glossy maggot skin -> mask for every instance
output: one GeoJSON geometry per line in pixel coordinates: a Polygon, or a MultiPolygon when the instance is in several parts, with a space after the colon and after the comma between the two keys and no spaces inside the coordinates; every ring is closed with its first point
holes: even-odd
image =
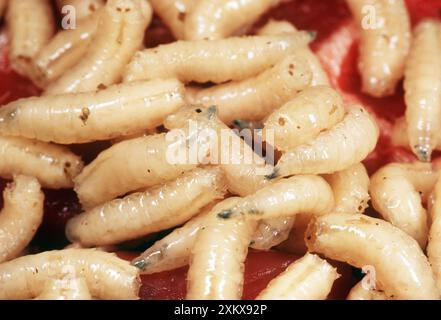
{"type": "Polygon", "coordinates": [[[74,29],[61,30],[53,37],[47,45],[43,47],[33,61],[33,69],[34,75],[31,77],[35,84],[41,88],[46,88],[52,82],[60,77],[81,60],[86,53],[92,37],[96,33],[100,12],[97,12],[79,21],[74,29]]]}
{"type": "Polygon", "coordinates": [[[161,78],[176,78],[185,83],[193,81],[203,83],[209,82],[220,83],[234,80],[236,81],[243,80],[261,73],[288,55],[309,43],[312,39],[311,35],[306,32],[301,32],[291,35],[256,36],[236,37],[213,41],[202,40],[196,41],[180,41],[137,52],[126,68],[123,81],[128,82],[137,80],[161,78]]]}
{"type": "Polygon", "coordinates": [[[200,0],[196,0],[191,11],[188,15],[185,21],[185,38],[191,40],[196,40],[209,39],[209,40],[225,38],[232,35],[242,28],[251,26],[258,18],[271,8],[279,4],[282,0],[214,0],[208,1],[200,0]]]}
{"type": "Polygon", "coordinates": [[[152,11],[148,2],[144,0],[108,0],[107,4],[100,13],[97,31],[92,39],[93,44],[80,62],[72,68],[65,74],[49,85],[45,92],[46,95],[74,92],[82,92],[93,91],[102,86],[108,86],[116,83],[121,80],[123,70],[134,54],[142,46],[143,36],[145,31],[151,20],[152,15],[152,11]]]}
{"type": "Polygon", "coordinates": [[[258,250],[269,250],[273,247],[283,242],[288,238],[296,217],[289,217],[287,218],[283,217],[281,218],[265,219],[260,221],[254,233],[251,241],[250,246],[251,247],[258,250]]]}
{"type": "Polygon", "coordinates": [[[14,101],[0,109],[0,134],[19,136],[64,144],[83,143],[100,140],[107,140],[121,136],[137,133],[160,126],[168,115],[184,105],[184,87],[178,80],[168,79],[170,80],[156,80],[114,85],[106,89],[92,92],[78,93],[69,93],[57,95],[27,98],[14,101]]]}
{"type": "Polygon", "coordinates": [[[283,154],[276,166],[274,173],[271,177],[286,176],[297,174],[321,174],[332,173],[343,170],[365,159],[368,154],[375,148],[379,137],[379,129],[377,124],[373,117],[362,107],[361,106],[351,107],[343,120],[328,131],[323,132],[313,141],[299,146],[283,154]]]}
{"type": "MultiPolygon", "coordinates": [[[[330,86],[330,82],[328,76],[326,72],[323,68],[318,58],[312,50],[310,49],[307,43],[304,48],[300,48],[296,51],[296,55],[300,57],[306,61],[312,73],[312,77],[311,84],[313,86],[319,85],[330,86]]],[[[261,28],[257,31],[257,35],[263,36],[266,35],[273,35],[289,33],[297,33],[298,31],[290,22],[286,21],[282,21],[270,20],[261,28]]]]}
{"type": "Polygon", "coordinates": [[[358,163],[344,170],[331,174],[323,176],[330,185],[334,193],[335,205],[334,212],[339,213],[363,213],[369,205],[368,203],[370,199],[369,190],[369,186],[370,180],[367,171],[362,163],[358,163]]]}
{"type": "Polygon", "coordinates": [[[308,87],[291,100],[269,115],[264,124],[263,138],[267,130],[271,130],[274,137],[274,144],[280,151],[288,151],[304,143],[311,142],[322,132],[330,129],[343,120],[345,113],[344,105],[341,96],[331,88],[326,86],[308,87]]]}
{"type": "Polygon", "coordinates": [[[148,234],[181,225],[198,213],[200,209],[217,199],[222,199],[226,192],[225,181],[221,170],[217,168],[197,169],[175,180],[146,191],[132,194],[120,199],[116,199],[78,215],[69,220],[66,227],[67,238],[84,246],[89,247],[93,246],[117,244],[127,240],[137,239],[148,234]]]}
{"type": "Polygon", "coordinates": [[[376,97],[381,97],[394,94],[397,83],[403,77],[405,61],[410,48],[410,37],[411,31],[410,20],[404,0],[346,0],[360,30],[361,35],[360,44],[360,52],[358,68],[362,78],[362,90],[369,95],[376,97]]]}
{"type": "Polygon", "coordinates": [[[372,205],[380,214],[383,218],[402,230],[418,241],[421,247],[424,248],[427,242],[428,230],[427,215],[422,203],[422,197],[427,199],[437,180],[439,175],[437,171],[433,169],[430,164],[420,163],[409,164],[391,163],[378,170],[371,178],[370,188],[370,194],[372,198],[372,205]]]}
{"type": "Polygon", "coordinates": [[[234,81],[204,89],[196,90],[190,95],[186,97],[191,103],[207,106],[216,105],[219,111],[219,118],[227,124],[231,124],[235,119],[257,121],[261,120],[273,112],[273,111],[287,102],[311,84],[312,74],[306,62],[295,55],[290,55],[279,62],[269,69],[254,77],[241,81],[234,81]]]}
{"type": "Polygon", "coordinates": [[[85,279],[92,298],[109,299],[138,299],[138,293],[140,282],[137,268],[130,265],[130,263],[117,257],[113,254],[92,249],[66,249],[57,251],[48,251],[33,255],[24,256],[0,265],[0,299],[31,299],[37,297],[44,291],[47,280],[65,270],[72,270],[77,277],[85,279]]]}
{"type": "Polygon", "coordinates": [[[329,213],[334,206],[334,200],[332,191],[330,187],[323,178],[318,176],[306,175],[301,175],[282,179],[269,184],[255,193],[243,198],[233,207],[218,213],[219,218],[228,219],[241,215],[251,220],[257,220],[281,217],[290,217],[300,213],[308,213],[312,215],[321,215],[329,213]]]}
{"type": "Polygon", "coordinates": [[[57,279],[51,279],[46,282],[45,287],[42,293],[35,300],[92,300],[86,281],[82,278],[68,277],[57,279]]]}
{"type": "Polygon", "coordinates": [[[264,290],[258,295],[257,300],[325,300],[332,288],[334,281],[340,277],[335,268],[326,261],[315,255],[308,253],[305,256],[288,266],[284,272],[272,280],[264,290]]]}
{"type": "Polygon", "coordinates": [[[34,236],[43,219],[43,208],[44,196],[39,183],[35,178],[24,176],[15,176],[14,181],[7,186],[3,193],[4,202],[4,206],[0,213],[0,263],[17,257],[27,246],[34,236]]]}
{"type": "Polygon", "coordinates": [[[121,142],[100,153],[94,161],[85,167],[81,174],[76,177],[75,182],[75,190],[84,209],[88,209],[102,203],[133,191],[163,183],[176,178],[183,173],[196,167],[196,164],[182,163],[172,163],[167,160],[167,150],[172,143],[168,143],[165,133],[156,135],[138,138],[121,142]]]}
{"type": "Polygon", "coordinates": [[[140,269],[141,274],[149,274],[176,269],[188,265],[192,249],[196,240],[198,232],[205,226],[208,216],[214,214],[231,206],[231,202],[236,198],[228,198],[220,202],[210,204],[205,207],[195,216],[181,227],[174,229],[170,234],[154,243],[154,244],[131,262],[140,269]]]}
{"type": "MultiPolygon", "coordinates": [[[[407,123],[405,118],[401,117],[396,120],[393,127],[391,137],[391,143],[395,146],[404,147],[408,149],[411,149],[409,141],[407,123]]],[[[437,144],[434,148],[434,150],[441,150],[441,133],[440,131],[437,139],[438,143],[437,144]]]]}
{"type": "Polygon", "coordinates": [[[164,23],[170,30],[175,38],[176,39],[184,39],[184,23],[186,18],[190,12],[195,1],[196,0],[149,0],[150,3],[154,11],[161,19],[164,23]]]}
{"type": "Polygon", "coordinates": [[[55,32],[55,23],[50,0],[42,0],[38,1],[32,0],[13,0],[8,2],[7,23],[10,42],[9,57],[12,68],[21,75],[32,77],[31,68],[32,60],[44,46],[48,43],[55,32]]]}
{"type": "Polygon", "coordinates": [[[63,9],[66,6],[73,6],[75,9],[75,15],[76,19],[81,19],[87,17],[95,12],[100,8],[104,6],[107,0],[56,0],[57,7],[60,13],[63,13],[63,9]]]}
{"type": "Polygon", "coordinates": [[[422,161],[430,161],[432,152],[441,141],[439,139],[441,132],[441,71],[441,27],[441,22],[434,20],[425,20],[415,27],[410,53],[406,63],[404,86],[405,90],[406,112],[407,132],[411,149],[418,157],[422,161]]]}
{"type": "Polygon", "coordinates": [[[431,217],[432,222],[429,233],[427,250],[427,254],[434,273],[437,286],[441,295],[441,179],[438,179],[432,194],[434,202],[431,209],[431,217]]]}
{"type": "MultiPolygon", "coordinates": [[[[236,195],[245,196],[253,193],[263,187],[268,182],[264,175],[271,173],[272,169],[272,165],[266,165],[265,160],[261,157],[243,140],[217,117],[217,108],[214,107],[204,108],[196,106],[180,109],[177,113],[168,116],[164,124],[167,129],[184,130],[184,132],[194,132],[196,136],[194,141],[197,147],[198,158],[197,161],[206,164],[218,165],[225,172],[228,188],[231,193],[236,195]],[[211,139],[204,139],[208,136],[211,139]]],[[[194,149],[191,143],[189,147],[191,153],[194,149]]]]}
{"type": "Polygon", "coordinates": [[[399,299],[439,299],[439,295],[430,265],[426,257],[416,241],[404,232],[384,220],[372,218],[364,215],[344,214],[330,214],[318,217],[313,217],[305,235],[305,240],[310,252],[322,254],[328,258],[345,262],[356,267],[372,266],[375,271],[376,283],[385,291],[388,296],[393,296],[399,299]]]}
{"type": "Polygon", "coordinates": [[[363,285],[363,280],[362,280],[354,286],[351,290],[348,295],[347,300],[387,300],[389,299],[383,291],[371,288],[365,288],[363,285]]]}
{"type": "Polygon", "coordinates": [[[63,188],[71,188],[73,185],[73,179],[79,174],[83,167],[83,163],[80,157],[74,154],[67,148],[42,142],[15,137],[10,137],[0,136],[0,177],[7,179],[11,179],[14,174],[21,174],[36,177],[43,187],[56,189],[63,188]]]}
{"type": "MultiPolygon", "coordinates": [[[[208,215],[208,220],[204,228],[199,231],[191,253],[190,261],[190,265],[187,278],[187,293],[186,298],[192,300],[198,300],[202,299],[211,300],[238,300],[242,298],[244,265],[251,237],[257,224],[256,221],[247,222],[241,217],[232,218],[227,220],[218,218],[216,214],[208,215]]],[[[230,206],[234,206],[240,198],[230,200],[230,206]]]]}

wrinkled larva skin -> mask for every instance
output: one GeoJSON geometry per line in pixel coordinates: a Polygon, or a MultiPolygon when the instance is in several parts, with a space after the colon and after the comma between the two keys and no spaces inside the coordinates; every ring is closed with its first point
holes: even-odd
{"type": "Polygon", "coordinates": [[[264,290],[258,295],[257,300],[322,300],[326,299],[332,288],[334,281],[340,277],[335,268],[326,261],[315,255],[308,253],[305,256],[288,266],[284,272],[272,280],[264,290]]]}
{"type": "Polygon", "coordinates": [[[75,29],[61,30],[51,39],[49,43],[40,50],[33,62],[33,74],[32,79],[37,86],[43,89],[47,87],[52,82],[60,77],[69,69],[76,65],[82,59],[86,53],[92,37],[95,35],[98,23],[100,12],[96,12],[78,22],[75,29]]]}
{"type": "Polygon", "coordinates": [[[225,181],[221,170],[217,168],[197,169],[175,180],[148,190],[144,192],[134,193],[121,199],[116,199],[78,215],[69,220],[66,227],[67,238],[73,242],[77,242],[86,247],[117,244],[124,241],[136,239],[149,234],[181,225],[198,213],[200,209],[217,199],[222,199],[226,193],[225,181]]]}
{"type": "Polygon", "coordinates": [[[371,266],[375,268],[376,283],[383,289],[388,296],[392,296],[398,299],[439,299],[439,295],[429,262],[418,244],[413,238],[384,220],[372,218],[364,215],[340,214],[335,213],[317,217],[313,217],[305,234],[305,240],[310,252],[321,254],[331,259],[345,262],[358,268],[366,266],[371,266]]]}
{"type": "Polygon", "coordinates": [[[185,83],[192,82],[207,83],[205,82],[222,83],[229,81],[240,81],[257,75],[289,55],[295,53],[298,49],[307,45],[312,39],[311,35],[306,32],[299,32],[295,34],[264,36],[256,36],[236,37],[212,41],[203,40],[195,41],[180,41],[137,52],[126,68],[124,75],[124,82],[140,80],[176,78],[185,83]]]}
{"type": "MultiPolygon", "coordinates": [[[[404,147],[410,149],[411,149],[411,145],[409,141],[408,130],[406,119],[403,117],[400,118],[398,118],[395,122],[392,130],[391,141],[394,146],[404,147]]],[[[439,132],[438,137],[435,139],[438,141],[436,147],[435,145],[434,150],[441,150],[441,132],[439,132]]]]}
{"type": "Polygon", "coordinates": [[[362,163],[358,163],[344,170],[331,174],[323,176],[330,185],[334,192],[335,204],[334,213],[358,213],[362,214],[369,205],[368,203],[370,199],[369,190],[369,186],[370,180],[367,171],[362,163]]]}
{"type": "Polygon", "coordinates": [[[362,90],[369,95],[376,97],[381,97],[393,94],[398,82],[403,76],[405,61],[409,51],[411,30],[410,20],[404,0],[346,0],[347,3],[359,27],[361,33],[360,46],[360,54],[358,68],[362,77],[362,90]]]}
{"type": "Polygon", "coordinates": [[[56,0],[57,7],[60,12],[62,12],[63,7],[69,5],[74,7],[75,9],[75,14],[77,19],[82,19],[92,14],[100,8],[104,6],[106,2],[106,0],[56,0]]]}
{"type": "MultiPolygon", "coordinates": [[[[206,299],[207,300],[238,300],[242,298],[244,265],[252,235],[257,224],[257,221],[249,222],[239,217],[226,220],[218,218],[215,213],[208,217],[205,227],[199,230],[195,243],[191,252],[190,263],[187,279],[187,299],[194,300],[206,299]]],[[[234,206],[240,199],[240,197],[230,201],[230,206],[234,206]]]]}
{"type": "Polygon", "coordinates": [[[93,91],[103,85],[108,86],[116,83],[120,81],[122,76],[123,70],[134,54],[142,45],[143,37],[144,33],[152,18],[152,10],[148,2],[143,0],[109,0],[100,14],[97,32],[91,40],[94,44],[83,58],[81,62],[76,65],[65,74],[49,85],[44,94],[49,95],[65,93],[69,93],[93,91]]]}
{"type": "Polygon", "coordinates": [[[299,145],[313,141],[322,132],[330,129],[343,120],[345,113],[343,101],[341,97],[336,91],[329,87],[325,86],[308,87],[291,100],[269,115],[264,124],[263,137],[268,129],[274,136],[274,144],[280,151],[287,151],[293,149],[299,145]]]}
{"type": "Polygon", "coordinates": [[[164,23],[170,30],[175,38],[180,40],[184,39],[184,23],[186,18],[190,12],[195,2],[194,0],[149,0],[154,12],[159,16],[164,23]]]}
{"type": "Polygon", "coordinates": [[[0,299],[30,299],[38,297],[44,291],[47,281],[63,272],[70,271],[77,277],[85,279],[88,288],[92,297],[102,299],[138,299],[138,294],[140,283],[138,269],[126,261],[119,258],[114,254],[91,249],[66,249],[57,251],[48,251],[33,255],[24,256],[0,265],[0,299]]]}
{"type": "Polygon", "coordinates": [[[229,219],[236,216],[243,216],[250,220],[257,220],[282,217],[291,217],[306,212],[312,215],[321,215],[329,213],[334,208],[334,199],[332,190],[325,180],[319,176],[305,175],[296,176],[276,181],[267,185],[253,194],[243,198],[233,207],[218,213],[219,219],[229,219]]]}
{"type": "Polygon", "coordinates": [[[79,93],[69,93],[57,95],[25,98],[13,101],[0,109],[0,134],[18,136],[63,144],[84,143],[101,140],[107,140],[124,135],[139,133],[145,130],[154,128],[162,124],[166,117],[184,105],[184,87],[179,81],[172,79],[167,80],[156,80],[114,85],[106,89],[91,92],[79,93]]]}
{"type": "MultiPolygon", "coordinates": [[[[347,297],[347,300],[391,300],[392,298],[385,295],[384,291],[383,291],[377,288],[376,289],[370,288],[365,288],[363,285],[363,280],[362,280],[353,287],[349,293],[347,297]]],[[[367,278],[366,281],[368,281],[367,278]]]]}
{"type": "Polygon", "coordinates": [[[271,173],[273,166],[265,164],[265,160],[261,157],[245,142],[216,116],[217,109],[213,107],[207,108],[192,106],[191,107],[182,109],[168,117],[164,124],[167,129],[179,129],[187,131],[196,129],[198,133],[198,152],[203,153],[199,150],[205,150],[205,154],[209,159],[211,164],[218,165],[225,173],[229,191],[233,194],[241,196],[246,196],[255,192],[268,183],[265,175],[271,173]],[[203,132],[209,130],[216,135],[218,149],[212,148],[211,141],[203,140],[203,132]],[[197,128],[192,129],[192,125],[197,125],[197,128]],[[229,150],[227,155],[225,150],[229,150]]]}
{"type": "Polygon", "coordinates": [[[426,247],[428,232],[427,214],[422,204],[423,200],[427,199],[437,180],[439,175],[437,171],[433,169],[430,164],[418,163],[411,164],[391,163],[378,170],[371,178],[370,187],[370,194],[372,198],[372,205],[380,214],[385,219],[408,234],[416,240],[422,248],[426,247]]]}
{"type": "MultiPolygon", "coordinates": [[[[305,45],[304,48],[300,48],[296,51],[296,55],[297,55],[306,61],[312,73],[311,85],[315,86],[319,85],[330,86],[330,81],[328,76],[326,72],[323,68],[317,56],[311,50],[308,45],[305,45]]],[[[290,22],[281,20],[281,21],[271,20],[257,31],[257,35],[275,35],[288,33],[297,33],[298,31],[290,22]]]]}
{"type": "Polygon", "coordinates": [[[295,217],[291,217],[287,218],[283,217],[282,218],[266,219],[260,221],[254,233],[251,241],[250,246],[251,247],[258,250],[269,250],[273,247],[279,244],[288,239],[290,232],[295,221],[295,217]]]}
{"type": "Polygon", "coordinates": [[[67,278],[53,279],[48,280],[43,291],[35,300],[92,300],[86,281],[82,278],[73,278],[65,277],[67,278]]]}
{"type": "Polygon", "coordinates": [[[167,142],[166,134],[155,135],[128,140],[116,144],[99,154],[97,158],[91,163],[85,167],[81,174],[76,177],[75,182],[75,190],[84,209],[88,209],[127,193],[167,182],[176,178],[185,172],[193,169],[198,165],[186,163],[172,163],[167,160],[167,151],[171,143],[167,142]]]}
{"type": "Polygon", "coordinates": [[[197,0],[185,21],[185,38],[190,40],[215,39],[221,39],[232,35],[236,32],[243,28],[251,26],[258,18],[271,8],[279,4],[283,0],[211,0],[211,1],[197,0]]]}
{"type": "Polygon", "coordinates": [[[217,107],[219,111],[219,118],[227,124],[231,124],[235,119],[257,121],[261,120],[294,97],[301,91],[311,85],[312,74],[307,63],[295,54],[287,57],[269,69],[254,77],[241,81],[235,81],[205,89],[195,90],[187,99],[194,104],[200,104],[208,107],[213,105],[217,107]]]}
{"type": "Polygon", "coordinates": [[[43,187],[56,189],[73,187],[73,179],[79,174],[83,167],[83,163],[80,157],[72,153],[68,148],[43,142],[21,138],[0,136],[0,177],[6,179],[11,179],[14,174],[21,174],[36,177],[43,187]]]}
{"type": "Polygon", "coordinates": [[[37,180],[33,178],[25,176],[15,176],[13,183],[9,184],[3,192],[4,206],[0,213],[0,263],[17,257],[27,246],[34,236],[43,219],[43,209],[44,195],[37,180]]]}
{"type": "Polygon", "coordinates": [[[165,237],[159,240],[153,245],[132,261],[132,264],[140,269],[141,274],[149,274],[176,269],[188,265],[189,263],[191,251],[196,240],[198,232],[205,226],[208,216],[216,213],[220,210],[228,209],[235,198],[228,198],[220,202],[214,202],[201,209],[199,213],[181,227],[175,229],[165,237]]]}
{"type": "Polygon", "coordinates": [[[411,149],[421,161],[430,161],[432,151],[441,143],[439,138],[441,133],[441,32],[441,22],[433,20],[425,20],[415,27],[411,50],[406,63],[404,86],[405,90],[406,112],[407,131],[409,142],[411,149]]]}
{"type": "Polygon", "coordinates": [[[274,174],[269,177],[288,176],[298,174],[321,174],[332,173],[343,170],[365,159],[370,152],[375,149],[379,136],[379,129],[377,124],[373,117],[363,108],[359,107],[351,107],[343,120],[328,131],[323,132],[313,141],[299,146],[283,154],[276,166],[274,174]]]}
{"type": "Polygon", "coordinates": [[[9,59],[12,67],[15,71],[23,76],[32,78],[32,70],[31,66],[32,60],[45,45],[49,42],[56,30],[55,21],[50,0],[43,0],[39,1],[31,0],[14,0],[8,1],[7,20],[8,30],[10,42],[9,55],[9,59]]]}
{"type": "Polygon", "coordinates": [[[432,267],[439,292],[441,293],[441,179],[438,180],[433,191],[432,197],[434,202],[431,208],[431,217],[432,222],[429,233],[427,250],[427,254],[430,263],[432,267]]]}

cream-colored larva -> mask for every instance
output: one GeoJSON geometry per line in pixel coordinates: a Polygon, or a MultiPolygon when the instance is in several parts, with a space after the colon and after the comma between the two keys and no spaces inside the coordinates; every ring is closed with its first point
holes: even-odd
{"type": "Polygon", "coordinates": [[[359,268],[370,266],[375,272],[376,284],[383,289],[388,296],[393,296],[399,299],[439,299],[439,294],[429,262],[418,244],[413,238],[384,220],[372,218],[364,215],[344,214],[328,214],[318,217],[313,217],[305,234],[305,238],[309,251],[322,254],[328,258],[345,262],[359,268]]]}
{"type": "Polygon", "coordinates": [[[104,90],[81,93],[67,93],[58,95],[26,98],[14,101],[0,109],[0,133],[5,135],[20,136],[43,141],[49,141],[63,144],[84,143],[99,140],[107,140],[124,135],[139,133],[143,131],[160,125],[168,115],[184,105],[184,87],[179,81],[171,79],[138,82],[114,85],[104,90]]]}
{"type": "MultiPolygon", "coordinates": [[[[311,86],[321,85],[330,86],[330,82],[327,74],[324,70],[317,56],[311,50],[308,45],[305,45],[304,48],[300,48],[296,51],[296,55],[300,57],[306,61],[311,70],[312,74],[311,86]]],[[[279,21],[271,20],[257,31],[257,35],[273,35],[289,33],[295,33],[299,31],[289,22],[287,21],[279,21]]]]}
{"type": "Polygon", "coordinates": [[[261,293],[257,296],[256,300],[322,300],[326,299],[332,288],[334,281],[340,277],[336,269],[325,260],[313,254],[307,253],[305,256],[288,266],[284,272],[273,279],[261,293]]]}
{"type": "Polygon", "coordinates": [[[26,76],[32,76],[31,68],[32,60],[38,53],[50,40],[55,32],[55,23],[50,0],[42,0],[38,1],[32,0],[13,0],[8,2],[7,25],[10,40],[9,57],[12,68],[21,75],[26,76]]]}
{"type": "Polygon", "coordinates": [[[77,22],[76,28],[59,31],[51,40],[47,45],[43,47],[34,59],[32,73],[33,71],[32,81],[41,88],[46,88],[52,82],[56,80],[79,62],[87,52],[89,44],[96,31],[100,12],[97,12],[77,22]]]}
{"type": "Polygon", "coordinates": [[[403,77],[405,61],[409,51],[411,30],[409,15],[404,0],[347,0],[350,9],[359,27],[361,33],[360,46],[360,55],[358,64],[358,68],[362,78],[362,90],[367,93],[375,97],[380,97],[393,94],[398,81],[403,77]]]}
{"type": "Polygon", "coordinates": [[[161,18],[165,25],[169,28],[173,35],[177,39],[184,39],[184,23],[190,12],[196,0],[150,0],[150,3],[155,13],[161,18]]]}
{"type": "Polygon", "coordinates": [[[52,279],[48,280],[42,292],[36,299],[39,300],[91,300],[92,298],[86,283],[85,279],[81,278],[69,277],[63,277],[59,279],[52,279]]]}
{"type": "Polygon", "coordinates": [[[321,174],[332,173],[343,170],[365,159],[370,152],[375,149],[379,136],[379,129],[375,119],[363,108],[358,106],[356,107],[351,107],[343,120],[339,123],[329,130],[322,133],[313,141],[299,146],[283,154],[276,166],[274,172],[269,178],[280,176],[288,176],[298,174],[321,174]]]}
{"type": "Polygon", "coordinates": [[[123,70],[134,54],[142,45],[145,31],[151,20],[152,14],[152,10],[148,2],[144,0],[108,0],[107,4],[100,13],[97,32],[92,38],[93,45],[89,47],[87,53],[79,63],[58,79],[49,85],[45,91],[45,95],[49,95],[73,92],[82,92],[93,91],[102,86],[109,86],[121,80],[123,70]]]}
{"type": "Polygon", "coordinates": [[[138,294],[140,283],[138,269],[126,261],[119,258],[114,254],[91,249],[66,249],[57,251],[48,251],[33,255],[24,256],[0,265],[0,300],[11,299],[18,300],[38,297],[44,290],[48,280],[66,270],[72,270],[77,277],[85,279],[92,298],[109,299],[138,299],[138,294]]]}
{"type": "Polygon", "coordinates": [[[341,97],[336,91],[326,85],[307,88],[281,107],[269,115],[264,124],[263,135],[265,137],[267,131],[271,131],[271,136],[274,136],[274,146],[281,151],[286,151],[291,150],[300,145],[314,140],[322,132],[330,129],[343,120],[345,113],[343,101],[341,97]]]}
{"type": "Polygon", "coordinates": [[[79,174],[83,167],[83,163],[80,157],[74,154],[67,148],[42,142],[21,138],[0,136],[0,177],[7,179],[11,179],[14,174],[19,174],[36,177],[43,187],[56,189],[63,188],[71,188],[73,185],[73,179],[79,174]]]}
{"type": "Polygon", "coordinates": [[[362,280],[353,287],[350,291],[347,297],[347,300],[389,300],[390,298],[386,296],[386,295],[382,290],[370,288],[365,288],[363,285],[363,280],[362,280]]]}
{"type": "Polygon", "coordinates": [[[367,171],[362,163],[358,163],[344,170],[334,173],[335,174],[324,175],[325,180],[329,183],[334,192],[335,204],[334,212],[339,213],[363,213],[368,206],[368,203],[370,199],[369,190],[369,186],[370,180],[367,171]]]}
{"type": "Polygon", "coordinates": [[[282,0],[214,0],[208,1],[200,0],[196,0],[191,11],[186,18],[185,23],[185,39],[195,40],[209,39],[209,40],[225,38],[232,35],[242,28],[250,26],[263,14],[272,7],[279,4],[282,0]]]}
{"type": "Polygon", "coordinates": [[[296,217],[282,217],[282,218],[266,219],[260,221],[255,231],[251,240],[250,247],[259,250],[269,250],[273,247],[279,244],[288,239],[290,232],[295,221],[296,217]]]}
{"type": "Polygon", "coordinates": [[[195,90],[191,96],[187,94],[187,98],[191,103],[207,106],[216,105],[219,111],[219,118],[225,123],[230,124],[236,119],[257,121],[261,120],[270,114],[275,110],[293,98],[301,91],[310,86],[312,77],[311,72],[306,62],[295,55],[290,55],[269,69],[254,77],[240,81],[235,81],[219,85],[205,89],[195,90]]]}
{"type": "Polygon", "coordinates": [[[74,217],[68,221],[66,228],[67,239],[87,247],[117,244],[129,240],[136,239],[154,232],[164,230],[181,225],[198,213],[200,209],[217,199],[222,199],[226,192],[225,180],[222,171],[218,168],[211,168],[207,169],[197,169],[182,176],[175,180],[145,191],[132,194],[120,199],[113,200],[74,217]]]}
{"type": "Polygon", "coordinates": [[[401,163],[391,163],[381,168],[372,176],[369,189],[372,200],[372,205],[380,214],[385,219],[408,234],[416,240],[422,248],[425,248],[427,242],[428,230],[427,215],[422,203],[422,198],[427,199],[435,184],[439,175],[437,171],[433,169],[430,164],[420,163],[409,164],[401,163]]]}
{"type": "Polygon", "coordinates": [[[125,70],[124,81],[146,80],[160,78],[176,78],[185,83],[193,81],[203,83],[210,82],[219,83],[243,80],[261,73],[288,55],[307,45],[312,39],[311,35],[305,31],[294,34],[262,36],[235,37],[213,41],[202,40],[198,41],[179,41],[149,49],[142,50],[135,54],[132,60],[125,70]]]}
{"type": "MultiPolygon", "coordinates": [[[[410,147],[409,139],[408,134],[407,123],[404,117],[400,118],[398,118],[395,122],[392,130],[391,139],[391,143],[395,146],[404,147],[409,149],[410,147]]],[[[434,150],[441,150],[441,132],[439,132],[439,134],[436,140],[438,141],[437,145],[434,148],[434,150]]]]}
{"type": "Polygon", "coordinates": [[[218,213],[219,219],[229,219],[238,216],[242,216],[250,220],[257,220],[281,217],[289,217],[294,216],[300,213],[308,213],[312,215],[321,215],[329,213],[334,208],[334,199],[332,190],[325,180],[319,176],[305,175],[299,175],[292,177],[276,181],[267,185],[253,194],[243,198],[233,207],[218,213]]]}
{"type": "Polygon", "coordinates": [[[58,10],[62,14],[70,13],[69,8],[65,6],[72,6],[75,10],[75,18],[80,19],[84,18],[92,14],[105,5],[106,0],[57,0],[56,2],[58,10]]]}
{"type": "Polygon", "coordinates": [[[153,245],[132,261],[132,264],[139,268],[142,274],[149,274],[176,269],[188,265],[190,259],[191,251],[194,245],[198,233],[205,225],[209,215],[212,215],[221,210],[227,209],[231,204],[231,197],[219,202],[215,202],[208,205],[202,209],[198,215],[194,217],[182,226],[173,230],[170,234],[154,243],[153,245]]]}
{"type": "Polygon", "coordinates": [[[156,135],[138,138],[121,142],[100,153],[94,161],[85,167],[81,174],[76,177],[75,182],[75,190],[84,209],[88,209],[133,191],[163,183],[176,178],[183,173],[196,167],[198,163],[176,163],[168,160],[167,152],[173,144],[168,142],[165,133],[156,135]]]}
{"type": "Polygon", "coordinates": [[[441,26],[440,22],[435,20],[426,20],[417,25],[414,31],[410,53],[406,63],[404,86],[405,92],[407,130],[410,146],[413,151],[421,161],[430,161],[432,152],[441,141],[439,139],[441,132],[441,26]]]}
{"type": "MultiPolygon", "coordinates": [[[[199,231],[193,247],[191,251],[190,264],[187,279],[187,293],[186,298],[193,300],[238,300],[242,298],[244,265],[251,237],[257,224],[256,221],[248,222],[240,217],[226,220],[220,219],[214,214],[208,216],[208,220],[205,226],[199,231]]],[[[229,205],[234,206],[241,198],[228,198],[229,205]]]]}
{"type": "Polygon", "coordinates": [[[432,222],[429,233],[427,251],[427,255],[433,271],[435,276],[436,283],[439,291],[441,294],[441,179],[438,180],[433,191],[433,198],[434,202],[431,208],[431,218],[432,222]]]}
{"type": "Polygon", "coordinates": [[[32,239],[41,223],[43,219],[43,209],[44,195],[37,180],[33,178],[25,176],[14,176],[13,183],[8,184],[3,193],[4,202],[4,206],[0,213],[0,263],[17,257],[32,239]]]}
{"type": "MultiPolygon", "coordinates": [[[[199,107],[190,107],[181,110],[174,114],[169,116],[164,124],[167,129],[173,129],[169,134],[180,133],[181,140],[186,136],[185,132],[192,133],[196,136],[193,141],[188,147],[189,151],[198,155],[194,162],[217,165],[222,168],[225,173],[229,191],[233,194],[244,196],[251,194],[258,190],[268,182],[264,175],[271,173],[273,167],[265,164],[265,160],[253,151],[252,147],[250,146],[221,121],[216,117],[217,111],[216,107],[205,108],[199,107]]],[[[248,135],[248,143],[253,137],[248,135]]]]}

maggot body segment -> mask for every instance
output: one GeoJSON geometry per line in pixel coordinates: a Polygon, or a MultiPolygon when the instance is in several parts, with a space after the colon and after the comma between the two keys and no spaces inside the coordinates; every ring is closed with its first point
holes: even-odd
{"type": "Polygon", "coordinates": [[[403,77],[405,61],[409,51],[411,28],[409,14],[404,0],[346,0],[360,30],[361,35],[360,44],[360,54],[358,64],[358,68],[362,78],[362,90],[369,95],[376,97],[382,97],[394,94],[397,83],[403,77]]]}
{"type": "Polygon", "coordinates": [[[6,261],[10,260],[18,256],[26,247],[33,238],[43,219],[43,208],[44,196],[39,183],[35,178],[19,175],[14,177],[13,182],[9,184],[3,192],[4,202],[4,206],[0,213],[0,263],[6,261]]]}

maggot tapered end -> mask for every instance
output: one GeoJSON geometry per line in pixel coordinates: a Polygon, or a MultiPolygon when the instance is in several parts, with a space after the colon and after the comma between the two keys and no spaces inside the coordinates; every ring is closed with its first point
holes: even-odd
{"type": "Polygon", "coordinates": [[[139,269],[143,270],[147,265],[146,261],[143,259],[139,259],[141,260],[136,260],[132,261],[132,265],[138,268],[139,269]]]}
{"type": "Polygon", "coordinates": [[[430,162],[431,158],[431,151],[429,147],[427,146],[419,145],[415,145],[414,147],[414,151],[420,161],[425,162],[430,162]]]}
{"type": "Polygon", "coordinates": [[[272,172],[268,175],[267,175],[264,177],[268,180],[272,180],[278,177],[279,177],[279,170],[278,168],[274,168],[272,172]]]}

